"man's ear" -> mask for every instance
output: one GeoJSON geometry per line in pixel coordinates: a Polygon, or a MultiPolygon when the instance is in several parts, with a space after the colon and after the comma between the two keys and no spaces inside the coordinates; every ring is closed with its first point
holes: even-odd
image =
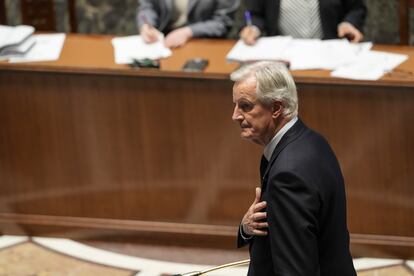
{"type": "Polygon", "coordinates": [[[272,117],[275,119],[281,116],[283,111],[283,107],[282,102],[278,101],[274,101],[272,104],[272,117]]]}

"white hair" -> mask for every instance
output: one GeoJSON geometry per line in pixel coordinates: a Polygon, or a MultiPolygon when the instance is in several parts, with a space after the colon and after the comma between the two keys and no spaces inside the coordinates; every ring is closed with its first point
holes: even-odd
{"type": "Polygon", "coordinates": [[[264,61],[246,65],[232,73],[230,77],[232,81],[239,82],[244,81],[251,77],[255,77],[257,85],[256,88],[257,98],[262,104],[267,105],[271,104],[275,101],[281,101],[283,108],[283,115],[288,118],[292,118],[298,114],[298,102],[296,86],[294,81],[285,64],[279,62],[265,61],[264,61]]]}

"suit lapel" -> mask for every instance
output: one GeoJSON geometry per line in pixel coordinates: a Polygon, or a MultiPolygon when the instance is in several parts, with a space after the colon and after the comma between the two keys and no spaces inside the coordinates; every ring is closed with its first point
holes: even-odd
{"type": "Polygon", "coordinates": [[[161,17],[160,23],[159,30],[164,31],[168,26],[170,22],[172,13],[173,13],[173,0],[161,0],[164,1],[164,5],[160,5],[161,8],[163,8],[160,13],[160,19],[161,17]]]}
{"type": "Polygon", "coordinates": [[[195,7],[196,3],[200,0],[189,0],[188,4],[187,15],[189,15],[194,7],[195,7]]]}
{"type": "Polygon", "coordinates": [[[290,143],[298,138],[303,132],[306,128],[306,127],[300,119],[298,119],[296,123],[285,133],[273,152],[270,160],[263,176],[262,181],[262,190],[263,192],[267,183],[267,179],[269,171],[272,165],[275,161],[282,150],[290,143]]]}

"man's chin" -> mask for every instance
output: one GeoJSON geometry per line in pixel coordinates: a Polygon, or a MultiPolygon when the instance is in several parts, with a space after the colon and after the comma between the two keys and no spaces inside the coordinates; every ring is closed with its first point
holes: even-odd
{"type": "Polygon", "coordinates": [[[249,141],[252,140],[252,135],[249,133],[244,132],[242,131],[240,135],[242,139],[249,140],[249,141]]]}

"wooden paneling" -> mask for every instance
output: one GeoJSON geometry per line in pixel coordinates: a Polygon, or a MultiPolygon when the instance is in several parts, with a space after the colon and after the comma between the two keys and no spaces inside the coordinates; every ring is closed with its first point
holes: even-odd
{"type": "Polygon", "coordinates": [[[0,24],[5,25],[7,25],[6,7],[5,1],[6,0],[0,0],[0,24]]]}
{"type": "MultiPolygon", "coordinates": [[[[20,0],[22,20],[22,23],[28,25],[35,27],[36,31],[56,31],[56,4],[54,0],[20,0]]],[[[76,0],[66,0],[70,30],[73,33],[77,33],[76,0]]]]}
{"type": "Polygon", "coordinates": [[[24,24],[33,26],[38,31],[49,31],[56,30],[56,21],[55,10],[53,0],[21,0],[21,4],[22,22],[24,24]]]}
{"type": "MultiPolygon", "coordinates": [[[[228,246],[233,244],[238,223],[254,197],[254,187],[259,184],[258,164],[262,149],[239,138],[240,130],[231,120],[233,106],[231,94],[232,85],[227,76],[238,65],[226,63],[224,57],[232,45],[231,41],[211,40],[197,40],[174,52],[172,57],[163,61],[161,70],[134,70],[122,65],[114,65],[110,37],[69,36],[60,60],[56,62],[11,65],[0,62],[0,229],[5,233],[22,233],[80,237],[79,229],[88,229],[87,237],[104,230],[115,236],[124,231],[144,236],[148,240],[167,240],[168,235],[180,235],[189,243],[228,246]],[[180,68],[187,58],[197,56],[208,58],[211,62],[206,72],[195,74],[181,72],[180,68]]],[[[327,71],[295,71],[294,76],[298,84],[301,119],[327,138],[337,155],[345,177],[348,200],[348,221],[354,248],[375,255],[378,251],[396,256],[414,256],[413,179],[414,132],[412,126],[414,115],[414,65],[411,59],[377,82],[332,79],[327,71]]],[[[414,55],[411,47],[384,47],[377,48],[414,55]]]]}

